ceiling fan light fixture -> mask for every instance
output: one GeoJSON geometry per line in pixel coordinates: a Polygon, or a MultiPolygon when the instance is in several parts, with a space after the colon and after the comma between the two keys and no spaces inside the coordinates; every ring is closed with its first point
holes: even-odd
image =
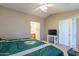
{"type": "Polygon", "coordinates": [[[40,9],[45,12],[47,12],[47,9],[49,9],[45,6],[41,6],[40,9]]]}

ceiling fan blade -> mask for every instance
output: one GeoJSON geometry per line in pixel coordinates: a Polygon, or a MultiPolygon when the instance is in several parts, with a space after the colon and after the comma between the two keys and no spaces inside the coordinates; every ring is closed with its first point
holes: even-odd
{"type": "Polygon", "coordinates": [[[44,7],[42,8],[49,7],[56,7],[52,4],[44,4],[46,5],[42,5],[38,7],[33,11],[36,11],[41,10],[42,11],[42,9],[40,8],[44,7]]]}
{"type": "Polygon", "coordinates": [[[40,7],[37,7],[37,9],[36,7],[34,11],[36,11],[40,9],[40,7]]]}
{"type": "Polygon", "coordinates": [[[48,4],[44,6],[51,7],[56,7],[52,4],[48,4]]]}

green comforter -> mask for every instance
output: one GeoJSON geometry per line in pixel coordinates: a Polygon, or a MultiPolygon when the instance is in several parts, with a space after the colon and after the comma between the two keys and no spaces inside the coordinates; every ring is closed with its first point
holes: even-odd
{"type": "Polygon", "coordinates": [[[13,41],[15,40],[13,40],[5,42],[4,40],[4,42],[0,42],[0,56],[4,56],[13,54],[19,52],[32,48],[36,47],[43,44],[46,44],[37,40],[31,39],[22,39],[20,40],[15,41],[17,40],[13,41]],[[32,45],[25,45],[24,42],[26,41],[36,41],[36,43],[32,45]]]}
{"type": "MultiPolygon", "coordinates": [[[[0,42],[0,56],[5,56],[13,54],[26,50],[39,46],[45,44],[44,42],[41,42],[37,40],[31,39],[22,39],[18,40],[10,40],[5,42],[4,40],[4,42],[0,42]],[[36,43],[32,45],[27,45],[23,43],[26,41],[35,41],[36,43]]],[[[25,55],[26,56],[62,56],[63,54],[63,52],[57,48],[53,46],[48,46],[44,48],[43,48],[29,54],[25,55]]]]}
{"type": "Polygon", "coordinates": [[[44,48],[38,50],[29,54],[25,55],[26,56],[63,56],[64,55],[62,51],[55,47],[50,45],[51,46],[48,46],[44,48]]]}

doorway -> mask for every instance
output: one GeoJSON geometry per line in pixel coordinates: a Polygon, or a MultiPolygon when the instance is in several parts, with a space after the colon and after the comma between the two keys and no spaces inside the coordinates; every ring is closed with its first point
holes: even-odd
{"type": "Polygon", "coordinates": [[[40,23],[38,22],[31,21],[30,24],[31,29],[30,33],[33,34],[37,35],[36,36],[36,39],[39,40],[40,40],[40,23]]]}

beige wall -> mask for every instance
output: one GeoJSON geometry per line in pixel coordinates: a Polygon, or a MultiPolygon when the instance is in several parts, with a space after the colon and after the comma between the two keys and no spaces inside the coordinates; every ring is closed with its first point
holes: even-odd
{"type": "Polygon", "coordinates": [[[58,29],[58,26],[59,20],[63,20],[69,18],[76,16],[79,14],[79,10],[72,10],[74,11],[69,11],[60,13],[53,15],[52,15],[48,17],[47,18],[45,22],[45,23],[46,33],[48,29],[58,29]]]}
{"type": "MultiPolygon", "coordinates": [[[[45,23],[46,35],[49,28],[50,29],[57,29],[58,31],[58,28],[59,20],[63,20],[69,18],[73,18],[73,20],[75,15],[75,17],[79,16],[79,10],[74,10],[72,11],[64,12],[53,15],[49,16],[46,20],[45,23]]],[[[76,27],[77,31],[77,47],[79,50],[79,17],[78,19],[76,18],[77,20],[77,24],[76,22],[77,25],[77,29],[76,27]]]]}
{"type": "Polygon", "coordinates": [[[41,26],[41,30],[40,28],[41,32],[41,39],[44,39],[44,20],[40,18],[33,16],[29,15],[19,12],[6,8],[0,6],[0,37],[3,38],[13,39],[14,38],[22,38],[27,37],[30,33],[30,21],[40,22],[41,26]]]}

